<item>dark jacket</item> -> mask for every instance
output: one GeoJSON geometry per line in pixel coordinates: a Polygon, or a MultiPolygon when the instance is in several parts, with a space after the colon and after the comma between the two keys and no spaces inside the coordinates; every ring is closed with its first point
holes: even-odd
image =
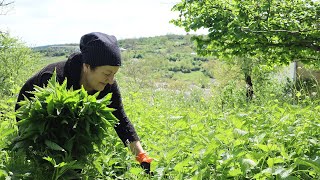
{"type": "MultiPolygon", "coordinates": [[[[28,98],[34,96],[27,91],[33,91],[35,85],[42,87],[47,84],[53,73],[56,68],[57,80],[61,85],[65,78],[67,78],[67,87],[69,90],[72,86],[74,90],[80,89],[80,77],[82,65],[82,57],[81,53],[77,53],[70,56],[68,60],[55,63],[49,65],[45,67],[37,73],[32,77],[25,83],[20,91],[17,102],[24,100],[23,94],[28,98]]],[[[102,98],[109,93],[112,93],[111,103],[108,107],[116,109],[112,114],[119,119],[119,124],[115,125],[115,129],[119,137],[125,145],[129,142],[137,141],[139,138],[133,126],[126,115],[123,108],[122,101],[119,89],[117,84],[115,80],[115,83],[111,85],[108,84],[103,91],[100,92],[98,99],[102,98]]],[[[15,109],[16,111],[19,107],[18,103],[17,103],[15,109]]]]}

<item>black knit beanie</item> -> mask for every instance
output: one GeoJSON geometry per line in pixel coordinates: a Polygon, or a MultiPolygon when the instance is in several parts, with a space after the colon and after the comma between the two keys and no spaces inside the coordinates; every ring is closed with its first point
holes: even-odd
{"type": "Polygon", "coordinates": [[[97,32],[91,32],[93,33],[89,33],[82,36],[80,42],[80,50],[82,54],[83,63],[90,64],[88,65],[95,66],[102,66],[106,65],[115,66],[121,66],[121,59],[120,50],[115,36],[109,35],[103,33],[97,32]]]}

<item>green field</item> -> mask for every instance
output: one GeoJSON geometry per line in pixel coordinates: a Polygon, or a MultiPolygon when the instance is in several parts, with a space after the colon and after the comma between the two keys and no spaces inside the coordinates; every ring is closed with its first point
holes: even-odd
{"type": "MultiPolygon", "coordinates": [[[[151,165],[151,169],[155,174],[151,177],[145,174],[127,147],[126,149],[114,131],[103,143],[105,148],[96,155],[88,158],[93,159],[93,163],[86,166],[83,172],[83,179],[193,179],[197,180],[210,179],[283,179],[291,180],[300,179],[320,179],[320,119],[319,88],[316,84],[310,92],[303,89],[295,89],[293,85],[280,83],[273,79],[269,71],[256,71],[254,78],[255,98],[249,102],[246,98],[245,84],[240,69],[237,65],[226,64],[218,62],[212,57],[206,57],[208,61],[192,54],[194,48],[189,36],[179,36],[170,35],[161,37],[121,40],[120,46],[126,49],[122,54],[124,64],[116,78],[119,83],[123,98],[124,107],[128,116],[134,125],[144,148],[154,160],[151,165]]],[[[0,179],[40,179],[49,178],[44,176],[40,166],[25,158],[23,152],[13,152],[5,148],[17,134],[13,109],[18,91],[26,79],[47,64],[65,59],[65,56],[35,58],[31,66],[21,69],[17,75],[8,82],[12,86],[1,86],[0,117],[0,179]]]]}

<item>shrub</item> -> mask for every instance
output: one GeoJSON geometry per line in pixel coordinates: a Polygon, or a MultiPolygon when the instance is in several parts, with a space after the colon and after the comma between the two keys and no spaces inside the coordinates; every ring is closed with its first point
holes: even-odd
{"type": "Polygon", "coordinates": [[[0,95],[11,95],[12,93],[10,87],[23,80],[23,75],[21,74],[21,70],[25,69],[25,68],[29,70],[37,63],[36,60],[38,58],[38,54],[32,52],[32,50],[26,46],[17,39],[13,38],[8,34],[0,32],[0,89],[0,95]]]}
{"type": "Polygon", "coordinates": [[[137,54],[133,56],[133,58],[142,59],[144,57],[140,54],[137,54]]]}

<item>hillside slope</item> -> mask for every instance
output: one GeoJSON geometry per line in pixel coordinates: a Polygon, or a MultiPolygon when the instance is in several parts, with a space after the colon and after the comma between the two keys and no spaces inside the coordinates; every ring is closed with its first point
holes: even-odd
{"type": "MultiPolygon", "coordinates": [[[[120,73],[123,76],[131,77],[132,81],[143,83],[148,80],[147,84],[151,81],[158,85],[168,84],[168,83],[174,87],[179,86],[182,84],[194,85],[203,88],[209,86],[213,80],[213,73],[209,70],[213,63],[208,61],[214,59],[211,57],[199,57],[195,52],[195,47],[191,39],[191,35],[167,35],[163,36],[144,38],[119,40],[119,45],[121,49],[122,57],[124,65],[120,73]]],[[[45,56],[45,59],[55,60],[59,59],[63,60],[70,54],[79,50],[79,44],[59,44],[57,45],[51,45],[32,48],[34,51],[39,52],[45,56]]]]}

